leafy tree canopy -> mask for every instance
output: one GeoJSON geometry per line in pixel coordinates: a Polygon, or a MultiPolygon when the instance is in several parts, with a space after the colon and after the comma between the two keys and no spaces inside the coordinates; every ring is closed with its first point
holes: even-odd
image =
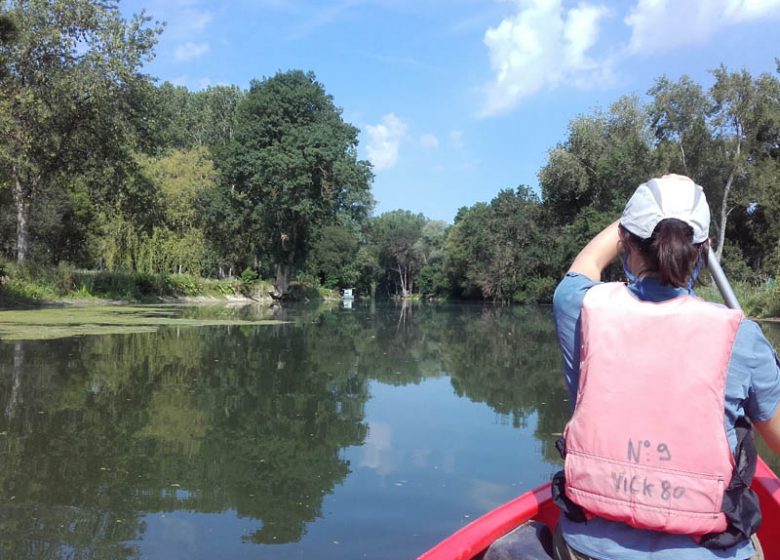
{"type": "Polygon", "coordinates": [[[251,212],[251,219],[277,269],[277,289],[283,293],[286,288],[291,268],[300,266],[308,254],[317,229],[334,221],[339,211],[357,215],[365,214],[372,204],[369,187],[372,176],[369,163],[357,159],[357,129],[342,120],[340,110],[313,74],[300,71],[288,71],[260,81],[253,81],[249,91],[238,106],[238,124],[235,137],[220,165],[230,188],[244,196],[251,212]]]}

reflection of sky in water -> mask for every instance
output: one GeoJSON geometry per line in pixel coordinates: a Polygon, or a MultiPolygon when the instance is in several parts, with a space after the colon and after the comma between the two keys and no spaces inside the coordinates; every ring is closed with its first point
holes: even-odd
{"type": "Polygon", "coordinates": [[[232,512],[208,514],[179,511],[166,513],[150,514],[142,518],[147,528],[142,540],[134,544],[139,549],[141,558],[173,560],[197,558],[228,559],[260,558],[257,547],[243,542],[242,538],[259,528],[256,520],[239,518],[232,512]]]}
{"type": "Polygon", "coordinates": [[[525,429],[515,429],[486,405],[455,396],[449,378],[439,378],[399,387],[372,382],[370,388],[372,397],[365,408],[370,430],[365,445],[348,449],[346,455],[352,466],[352,475],[324,501],[324,517],[311,527],[301,544],[305,545],[314,540],[332,538],[341,543],[345,558],[391,558],[410,557],[412,551],[422,552],[428,544],[456,529],[496,506],[547,480],[557,467],[539,463],[540,443],[534,437],[536,415],[530,415],[525,429]],[[411,553],[399,554],[399,538],[407,541],[401,549],[411,553]],[[373,543],[371,550],[364,549],[368,535],[373,543]]]}
{"type": "Polygon", "coordinates": [[[350,462],[351,474],[324,499],[321,518],[308,526],[301,542],[260,548],[242,542],[242,538],[255,531],[263,524],[258,520],[237,518],[232,511],[214,515],[179,511],[145,516],[146,531],[138,545],[143,558],[262,558],[275,559],[308,557],[322,559],[353,558],[392,559],[412,557],[438,538],[449,533],[498,505],[547,480],[557,467],[539,463],[540,443],[534,437],[536,414],[531,415],[524,429],[515,429],[486,405],[473,403],[454,394],[449,378],[439,378],[399,387],[372,382],[366,412],[369,431],[364,445],[344,450],[344,458],[350,462]]]}
{"type": "MultiPolygon", "coordinates": [[[[533,435],[536,425],[535,414],[530,417],[526,429],[516,430],[486,405],[473,403],[454,394],[449,378],[427,379],[418,385],[396,387],[373,382],[370,389],[372,397],[365,408],[370,432],[364,446],[348,450],[347,458],[360,467],[372,469],[381,477],[392,474],[396,479],[403,474],[424,477],[426,473],[444,472],[454,477],[472,478],[477,472],[494,476],[498,479],[512,478],[518,484],[524,484],[522,478],[546,480],[544,475],[519,476],[521,472],[528,475],[527,457],[539,457],[540,445],[533,435]]],[[[545,474],[550,471],[542,467],[540,472],[545,474]]]]}
{"type": "Polygon", "coordinates": [[[362,449],[363,450],[359,465],[361,467],[365,467],[376,470],[378,474],[383,475],[389,474],[394,470],[393,465],[393,455],[391,445],[391,434],[392,428],[388,423],[382,422],[370,422],[369,425],[368,435],[362,449]]]}

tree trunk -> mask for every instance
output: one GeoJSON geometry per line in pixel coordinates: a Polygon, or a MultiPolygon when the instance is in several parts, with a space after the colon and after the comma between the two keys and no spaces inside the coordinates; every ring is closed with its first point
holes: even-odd
{"type": "Polygon", "coordinates": [[[726,223],[728,215],[728,202],[727,198],[731,189],[734,174],[733,169],[731,174],[730,174],[724,189],[723,195],[723,199],[721,203],[719,224],[717,230],[717,239],[715,255],[718,262],[720,262],[722,255],[725,241],[726,223]]]}
{"type": "Polygon", "coordinates": [[[280,296],[284,294],[287,290],[289,283],[289,264],[276,264],[276,276],[275,287],[277,292],[280,296]]]}
{"type": "Polygon", "coordinates": [[[17,262],[22,263],[28,259],[29,253],[29,219],[31,202],[32,184],[24,186],[15,168],[13,171],[14,179],[14,186],[13,195],[17,218],[16,230],[17,244],[17,262]]]}
{"type": "Polygon", "coordinates": [[[405,326],[409,312],[409,304],[407,299],[403,299],[401,303],[401,307],[397,327],[397,331],[400,331],[403,326],[405,326]]]}
{"type": "Polygon", "coordinates": [[[401,294],[402,298],[406,298],[407,290],[406,286],[406,282],[405,271],[400,267],[395,270],[399,275],[399,280],[401,287],[401,294]]]}
{"type": "Polygon", "coordinates": [[[729,212],[728,207],[728,197],[730,193],[736,173],[741,150],[741,141],[738,140],[733,165],[725,186],[721,203],[720,214],[720,222],[718,228],[718,236],[715,254],[717,262],[721,261],[725,240],[726,226],[729,212]]]}
{"type": "Polygon", "coordinates": [[[13,380],[8,402],[6,405],[5,414],[8,419],[14,418],[17,406],[20,401],[22,371],[24,364],[24,350],[22,342],[14,342],[13,374],[13,380]]]}
{"type": "Polygon", "coordinates": [[[279,299],[287,292],[289,285],[289,278],[290,272],[295,261],[295,251],[297,235],[297,230],[294,223],[289,234],[281,233],[280,238],[282,251],[286,252],[286,262],[278,262],[276,265],[276,278],[275,289],[271,294],[274,299],[279,299]]]}

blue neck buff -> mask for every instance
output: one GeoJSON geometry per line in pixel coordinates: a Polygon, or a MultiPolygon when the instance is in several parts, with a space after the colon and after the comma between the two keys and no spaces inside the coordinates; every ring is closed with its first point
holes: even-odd
{"type": "MultiPolygon", "coordinates": [[[[633,273],[629,270],[627,262],[627,253],[623,254],[622,262],[623,270],[630,284],[634,286],[641,295],[643,292],[643,285],[633,273]]],[[[700,257],[697,261],[696,265],[690,278],[687,287],[687,292],[692,295],[694,294],[693,287],[701,272],[703,265],[703,259],[700,257]]]]}
{"type": "Polygon", "coordinates": [[[628,269],[627,260],[627,251],[623,253],[622,265],[624,273],[628,279],[629,284],[637,284],[637,277],[628,269]]]}
{"type": "Polygon", "coordinates": [[[700,274],[703,264],[703,258],[699,257],[697,261],[696,265],[690,279],[688,283],[687,289],[689,294],[693,295],[694,293],[693,287],[697,279],[700,274]]]}

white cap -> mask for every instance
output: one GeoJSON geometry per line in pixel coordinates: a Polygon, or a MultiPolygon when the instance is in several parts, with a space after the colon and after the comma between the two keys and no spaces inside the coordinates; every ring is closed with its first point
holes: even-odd
{"type": "Polygon", "coordinates": [[[700,243],[707,240],[709,232],[710,212],[702,187],[693,182],[690,178],[680,175],[670,174],[649,181],[640,185],[627,203],[621,216],[620,223],[627,230],[643,239],[650,238],[659,221],[669,218],[676,218],[686,223],[693,228],[693,243],[700,243]]]}

